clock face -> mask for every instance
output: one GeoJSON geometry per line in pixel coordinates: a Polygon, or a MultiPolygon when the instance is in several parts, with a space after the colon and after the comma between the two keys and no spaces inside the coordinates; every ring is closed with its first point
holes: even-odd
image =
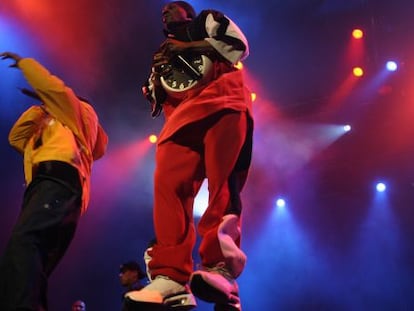
{"type": "Polygon", "coordinates": [[[169,65],[170,67],[168,73],[161,77],[161,81],[164,88],[167,92],[172,93],[176,92],[178,93],[186,91],[194,87],[202,79],[204,74],[206,70],[206,64],[209,59],[204,56],[200,55],[194,55],[190,56],[184,55],[186,56],[179,56],[173,59],[169,65]]]}
{"type": "Polygon", "coordinates": [[[182,70],[175,70],[173,69],[168,75],[163,77],[165,81],[165,82],[170,88],[183,91],[190,88],[195,84],[197,83],[197,80],[182,70]]]}

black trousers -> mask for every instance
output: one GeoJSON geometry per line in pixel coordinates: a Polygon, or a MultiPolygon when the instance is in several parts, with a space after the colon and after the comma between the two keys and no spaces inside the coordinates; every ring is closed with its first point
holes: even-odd
{"type": "Polygon", "coordinates": [[[4,311],[21,310],[40,311],[47,310],[47,294],[48,278],[65,253],[74,235],[80,215],[82,193],[77,170],[69,165],[61,162],[45,162],[39,169],[33,180],[25,191],[22,208],[12,232],[4,253],[0,261],[0,310],[4,311]]]}

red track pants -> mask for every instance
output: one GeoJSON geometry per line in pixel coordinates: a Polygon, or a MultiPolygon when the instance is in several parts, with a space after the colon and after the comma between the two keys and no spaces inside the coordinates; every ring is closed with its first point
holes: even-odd
{"type": "MultiPolygon", "coordinates": [[[[198,232],[201,237],[200,254],[203,266],[213,266],[218,263],[227,261],[219,240],[219,227],[225,215],[231,213],[233,202],[240,203],[239,195],[247,174],[235,174],[235,167],[245,141],[248,126],[246,112],[227,111],[214,114],[207,118],[190,124],[181,129],[168,140],[157,146],[156,157],[156,166],[154,184],[154,224],[157,241],[150,254],[152,258],[149,265],[153,278],[158,275],[168,276],[177,282],[184,283],[188,281],[193,269],[192,251],[196,240],[196,235],[193,217],[193,203],[204,179],[208,178],[209,204],[198,225],[198,232]],[[231,189],[229,181],[233,177],[242,179],[231,183],[241,185],[236,191],[231,189]]],[[[233,235],[234,245],[238,248],[240,241],[240,236],[233,235]]],[[[238,217],[236,223],[232,222],[238,229],[240,220],[238,217]]]]}

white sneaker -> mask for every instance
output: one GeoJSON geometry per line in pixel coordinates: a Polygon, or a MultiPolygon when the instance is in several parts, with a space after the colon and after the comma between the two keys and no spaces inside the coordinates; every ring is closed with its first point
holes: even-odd
{"type": "Polygon", "coordinates": [[[208,302],[212,302],[216,304],[216,307],[220,308],[220,306],[228,306],[232,308],[228,310],[241,310],[239,294],[238,293],[238,286],[236,281],[224,266],[224,264],[220,264],[212,268],[204,268],[201,270],[196,271],[191,275],[190,284],[191,289],[194,295],[203,300],[208,302]]]}
{"type": "Polygon", "coordinates": [[[164,305],[168,306],[169,308],[173,308],[181,311],[184,310],[190,310],[196,307],[197,305],[196,300],[193,294],[189,292],[186,292],[188,293],[174,295],[169,297],[164,300],[164,305]]]}
{"type": "Polygon", "coordinates": [[[191,293],[189,288],[176,282],[165,276],[157,276],[153,281],[139,291],[132,291],[125,294],[125,298],[129,299],[135,302],[150,303],[163,304],[172,307],[180,307],[180,310],[190,310],[196,306],[196,302],[194,297],[191,293]]]}
{"type": "Polygon", "coordinates": [[[214,309],[214,311],[240,311],[241,309],[240,303],[232,303],[230,302],[224,305],[222,304],[215,304],[214,309]]]}

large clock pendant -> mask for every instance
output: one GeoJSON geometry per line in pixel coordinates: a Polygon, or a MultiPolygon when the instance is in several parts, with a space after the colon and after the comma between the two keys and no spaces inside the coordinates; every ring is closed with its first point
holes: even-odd
{"type": "Polygon", "coordinates": [[[204,55],[178,55],[171,60],[166,74],[161,77],[161,82],[165,90],[172,96],[180,96],[184,95],[186,91],[192,89],[198,85],[202,85],[210,76],[212,67],[212,63],[210,59],[204,55]]]}

